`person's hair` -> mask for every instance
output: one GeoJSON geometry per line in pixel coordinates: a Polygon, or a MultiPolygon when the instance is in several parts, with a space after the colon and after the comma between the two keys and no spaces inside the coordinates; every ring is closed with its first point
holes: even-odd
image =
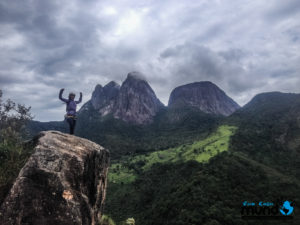
{"type": "Polygon", "coordinates": [[[74,96],[76,96],[75,93],[71,92],[70,94],[69,92],[69,98],[72,96],[76,97],[74,96]]]}

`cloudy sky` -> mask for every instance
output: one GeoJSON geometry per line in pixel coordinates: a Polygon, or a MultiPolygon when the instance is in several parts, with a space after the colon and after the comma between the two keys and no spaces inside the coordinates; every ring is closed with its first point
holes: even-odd
{"type": "Polygon", "coordinates": [[[72,1],[54,0],[0,0],[0,88],[4,93],[4,98],[8,98],[31,107],[36,120],[45,121],[62,120],[65,108],[58,98],[59,89],[65,87],[65,98],[68,91],[83,92],[83,103],[89,100],[96,83],[103,85],[112,80],[122,83],[129,71],[140,71],[145,77],[163,103],[167,104],[171,90],[177,86],[191,82],[209,80],[215,83],[242,106],[258,93],[269,91],[300,92],[300,0],[294,0],[174,0],[76,0],[72,1]]]}

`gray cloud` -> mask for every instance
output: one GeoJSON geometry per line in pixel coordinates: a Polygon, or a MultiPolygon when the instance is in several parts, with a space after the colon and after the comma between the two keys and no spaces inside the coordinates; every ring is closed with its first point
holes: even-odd
{"type": "Polygon", "coordinates": [[[290,92],[300,92],[299,66],[300,56],[300,5],[298,0],[277,1],[271,0],[267,3],[263,1],[226,0],[194,1],[188,3],[179,0],[153,1],[128,0],[120,1],[73,0],[67,3],[61,0],[45,1],[34,0],[30,1],[2,0],[0,6],[0,87],[4,92],[4,97],[32,106],[32,112],[36,115],[35,119],[45,121],[62,119],[64,107],[57,98],[59,89],[64,87],[67,91],[84,92],[84,102],[89,99],[94,88],[97,83],[104,85],[113,79],[121,84],[128,72],[137,70],[142,72],[161,100],[166,104],[171,90],[177,86],[190,82],[209,80],[214,82],[239,103],[243,105],[259,92],[276,90],[290,92]]]}
{"type": "Polygon", "coordinates": [[[300,13],[300,2],[297,0],[285,0],[287,1],[276,2],[276,4],[271,4],[271,7],[269,11],[265,16],[271,20],[275,20],[276,21],[281,20],[286,18],[290,18],[290,17],[300,13]]]}
{"type": "Polygon", "coordinates": [[[220,51],[219,54],[221,56],[226,60],[230,62],[231,61],[239,62],[250,54],[245,51],[241,49],[229,49],[225,51],[220,51]]]}

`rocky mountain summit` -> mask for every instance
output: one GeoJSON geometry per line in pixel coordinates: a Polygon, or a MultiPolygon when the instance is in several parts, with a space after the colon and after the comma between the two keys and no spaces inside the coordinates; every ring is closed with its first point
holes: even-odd
{"type": "MultiPolygon", "coordinates": [[[[166,108],[157,97],[153,90],[141,73],[137,72],[130,72],[121,86],[114,81],[110,82],[103,87],[99,84],[97,84],[92,94],[92,98],[80,109],[79,114],[88,111],[91,107],[95,110],[102,116],[111,115],[115,118],[134,124],[148,124],[152,122],[155,115],[162,109],[166,108]]],[[[204,81],[202,82],[197,82],[184,85],[175,88],[170,95],[168,107],[181,106],[179,107],[193,106],[205,113],[228,116],[241,107],[223,91],[213,83],[208,81],[204,81]]]]}
{"type": "Polygon", "coordinates": [[[144,124],[152,121],[153,118],[160,109],[164,106],[156,96],[154,92],[148,83],[142,78],[138,72],[133,72],[128,74],[127,79],[123,83],[120,90],[117,100],[116,105],[114,112],[114,116],[123,120],[131,122],[135,122],[139,124],[144,124]]]}
{"type": "Polygon", "coordinates": [[[96,86],[94,91],[92,94],[91,103],[94,108],[94,109],[98,110],[101,114],[103,116],[107,115],[109,113],[113,112],[117,99],[120,89],[120,85],[113,81],[112,81],[103,87],[99,84],[96,86]]]}
{"type": "Polygon", "coordinates": [[[98,224],[101,216],[106,194],[107,179],[107,175],[109,163],[109,152],[99,145],[86,139],[81,138],[56,131],[43,131],[33,139],[35,147],[33,153],[25,165],[20,172],[10,192],[4,201],[0,209],[0,224],[5,225],[37,224],[50,225],[56,224],[73,225],[93,225],[98,224]]]}
{"type": "Polygon", "coordinates": [[[175,88],[171,93],[168,104],[169,107],[180,106],[193,106],[197,108],[206,113],[208,113],[227,116],[231,114],[235,111],[241,107],[237,103],[226,95],[226,93],[217,86],[211,82],[207,81],[201,82],[196,82],[180,86],[175,88]]]}
{"type": "Polygon", "coordinates": [[[153,118],[160,109],[164,106],[156,96],[154,92],[150,86],[147,82],[139,72],[132,72],[127,75],[126,79],[120,87],[116,82],[112,81],[103,87],[98,84],[95,88],[90,101],[85,104],[80,112],[82,112],[86,109],[88,109],[87,105],[89,104],[103,116],[110,114],[115,118],[119,119],[136,124],[146,124],[152,122],[153,118]]]}

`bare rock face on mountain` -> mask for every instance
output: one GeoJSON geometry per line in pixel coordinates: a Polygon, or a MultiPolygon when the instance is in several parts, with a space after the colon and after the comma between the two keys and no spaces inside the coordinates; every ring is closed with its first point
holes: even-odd
{"type": "Polygon", "coordinates": [[[208,81],[198,82],[183,85],[175,88],[171,93],[169,100],[168,106],[172,107],[173,106],[178,106],[178,105],[182,106],[186,105],[189,106],[193,106],[197,108],[206,113],[208,113],[227,116],[231,114],[235,111],[241,107],[237,103],[226,95],[226,93],[213,83],[208,81]]]}
{"type": "MultiPolygon", "coordinates": [[[[115,118],[134,124],[148,124],[152,122],[154,117],[164,106],[156,96],[153,90],[144,78],[142,74],[138,72],[132,72],[127,75],[127,77],[120,87],[117,83],[112,81],[103,87],[99,84],[96,86],[91,99],[80,109],[79,113],[87,111],[91,108],[95,110],[102,116],[110,114],[115,118]]],[[[172,107],[177,105],[182,106],[194,106],[206,113],[228,116],[241,107],[212,82],[205,81],[203,82],[197,82],[177,87],[171,93],[168,106],[172,107]]]]}
{"type": "Polygon", "coordinates": [[[120,85],[113,81],[112,81],[103,87],[102,86],[98,84],[95,88],[95,89],[92,95],[91,102],[94,108],[100,112],[103,116],[107,114],[112,112],[114,108],[117,96],[118,96],[120,88],[120,85]]]}
{"type": "Polygon", "coordinates": [[[109,152],[102,147],[88,140],[56,131],[43,131],[34,139],[35,145],[34,152],[20,172],[10,192],[3,203],[0,209],[0,224],[5,225],[19,225],[23,224],[44,225],[51,225],[55,224],[68,225],[92,225],[99,224],[99,218],[101,215],[106,194],[107,176],[109,161],[109,152]]]}
{"type": "Polygon", "coordinates": [[[146,124],[152,122],[153,118],[160,109],[164,106],[156,96],[154,92],[150,86],[140,73],[136,72],[132,72],[127,75],[126,80],[122,83],[121,88],[117,83],[113,81],[109,83],[103,87],[98,84],[93,92],[91,100],[86,103],[79,111],[79,114],[89,110],[89,105],[92,105],[93,109],[99,112],[100,115],[103,116],[110,114],[115,118],[128,122],[135,124],[146,124]]]}
{"type": "Polygon", "coordinates": [[[147,82],[143,79],[142,75],[137,72],[133,72],[128,74],[127,79],[123,83],[120,89],[115,108],[114,112],[114,116],[121,119],[125,121],[131,122],[139,124],[143,124],[151,122],[153,118],[160,109],[164,106],[156,96],[154,92],[147,82]]]}

